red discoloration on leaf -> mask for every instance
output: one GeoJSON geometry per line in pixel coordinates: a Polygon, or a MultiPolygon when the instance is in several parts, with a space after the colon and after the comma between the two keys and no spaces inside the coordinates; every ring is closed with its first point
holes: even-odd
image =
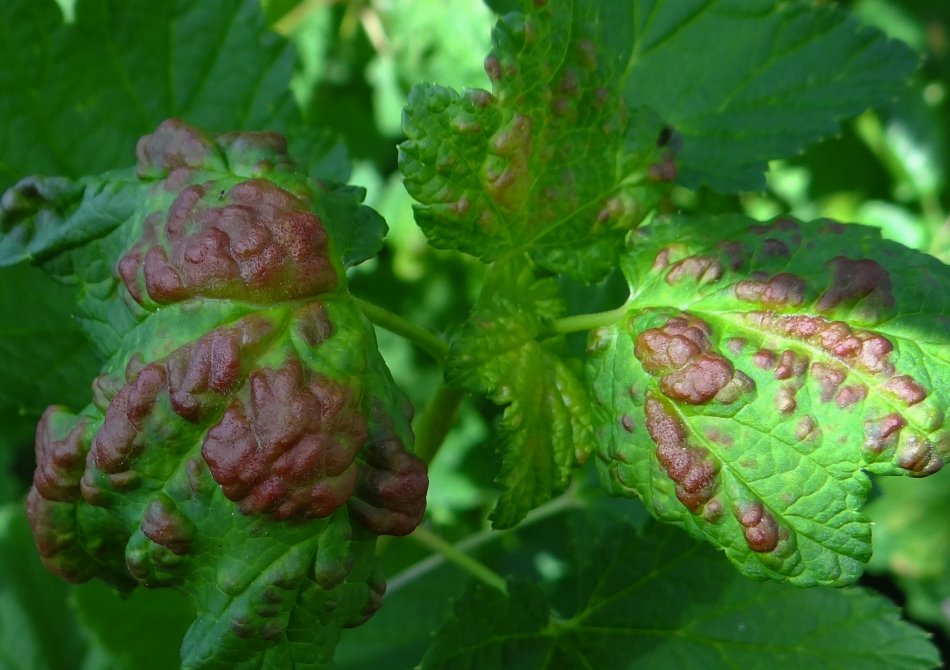
{"type": "Polygon", "coordinates": [[[407,451],[400,440],[393,438],[372,442],[367,449],[354,496],[349,502],[350,512],[353,518],[375,533],[401,536],[410,533],[421,523],[425,508],[428,483],[425,463],[407,451]]]}
{"type": "Polygon", "coordinates": [[[628,414],[623,414],[620,419],[621,425],[626,432],[630,433],[634,432],[635,424],[633,418],[628,414]]]}
{"type": "Polygon", "coordinates": [[[780,356],[774,372],[774,377],[779,380],[786,380],[794,378],[801,379],[808,367],[808,358],[791,350],[784,350],[780,356]]]}
{"type": "Polygon", "coordinates": [[[907,424],[905,419],[899,413],[891,413],[879,419],[864,421],[865,437],[864,448],[876,454],[881,453],[886,449],[895,446],[899,438],[899,433],[907,424]]]}
{"type": "Polygon", "coordinates": [[[230,298],[268,302],[313,296],[336,288],[339,280],[328,256],[328,239],[322,221],[309,210],[306,202],[266,180],[252,179],[233,186],[222,200],[213,190],[214,181],[205,186],[192,185],[182,190],[170,208],[164,227],[156,233],[149,233],[119,261],[117,271],[133,298],[142,303],[143,297],[139,282],[141,272],[148,297],[159,303],[177,302],[192,297],[230,298]]]}
{"type": "Polygon", "coordinates": [[[906,375],[900,375],[892,378],[885,384],[885,388],[893,394],[908,406],[912,406],[921,402],[927,397],[927,393],[924,388],[911,377],[906,375]]]}
{"type": "Polygon", "coordinates": [[[735,511],[735,515],[741,526],[747,544],[752,551],[761,553],[773,551],[778,546],[778,526],[772,514],[766,510],[761,502],[756,501],[752,503],[740,504],[735,511]]]}
{"type": "Polygon", "coordinates": [[[172,501],[164,495],[152,500],[147,506],[140,525],[144,535],[154,542],[165,547],[177,555],[187,554],[190,550],[194,535],[194,528],[192,523],[179,512],[172,501]]]}
{"type": "Polygon", "coordinates": [[[673,264],[666,275],[665,281],[671,285],[678,283],[688,277],[693,279],[700,285],[718,280],[723,274],[724,269],[721,263],[714,257],[697,255],[687,257],[673,264]]]}
{"type": "Polygon", "coordinates": [[[676,496],[687,508],[696,514],[704,503],[710,500],[717,488],[717,475],[719,467],[707,450],[688,444],[684,427],[677,418],[667,411],[662,401],[648,395],[645,404],[646,426],[651,438],[656,445],[656,454],[659,461],[669,476],[676,484],[676,496]]]}
{"type": "Polygon", "coordinates": [[[59,502],[46,499],[33,486],[27,497],[27,515],[38,551],[45,567],[52,572],[71,582],[83,582],[94,576],[97,571],[97,566],[79,543],[79,531],[76,518],[76,504],[71,502],[59,502]]]}
{"type": "Polygon", "coordinates": [[[776,365],[777,357],[774,351],[767,349],[758,349],[753,355],[753,364],[758,368],[766,370],[771,369],[776,365]]]}
{"type": "Polygon", "coordinates": [[[865,300],[870,301],[869,310],[892,310],[894,305],[891,282],[888,272],[876,262],[868,259],[854,260],[839,255],[827,263],[833,270],[833,276],[830,286],[822,293],[817,304],[817,309],[822,312],[831,310],[843,303],[850,304],[865,300]]]}
{"type": "Polygon", "coordinates": [[[822,363],[813,363],[811,367],[812,376],[819,384],[821,402],[830,402],[835,396],[838,389],[843,382],[847,375],[846,371],[839,367],[822,363]]]}
{"type": "Polygon", "coordinates": [[[865,400],[868,394],[868,386],[861,384],[855,384],[846,386],[840,389],[835,397],[835,401],[839,408],[844,409],[852,405],[856,404],[865,400]]]}
{"type": "Polygon", "coordinates": [[[82,476],[88,445],[88,419],[84,417],[80,418],[65,438],[57,439],[52,433],[51,423],[57,413],[66,412],[63,408],[51,406],[44,413],[37,427],[35,441],[36,468],[33,479],[33,485],[39,495],[51,501],[70,502],[80,498],[80,480],[82,476]]]}
{"type": "Polygon", "coordinates": [[[728,360],[711,350],[708,337],[711,332],[707,323],[689,316],[671,318],[660,328],[649,329],[636,336],[635,354],[647,372],[660,376],[660,388],[667,397],[690,404],[701,404],[708,403],[729,387],[724,396],[719,399],[726,403],[733,402],[743,393],[751,388],[752,383],[749,378],[736,372],[728,360]]]}
{"type": "Polygon", "coordinates": [[[763,255],[770,258],[775,257],[787,259],[791,257],[791,252],[787,244],[780,239],[772,238],[768,238],[763,241],[761,248],[763,255]]]}
{"type": "Polygon", "coordinates": [[[915,434],[907,436],[898,449],[897,456],[898,465],[908,471],[913,475],[922,477],[935,473],[943,467],[944,461],[934,448],[934,444],[915,434]]]}
{"type": "MultiPolygon", "coordinates": [[[[132,458],[143,446],[137,438],[158,397],[167,387],[167,375],[164,366],[158,362],[146,366],[128,383],[118,393],[109,405],[102,428],[97,433],[87,457],[87,475],[89,466],[110,474],[121,474],[129,471],[132,458]]],[[[84,475],[83,482],[88,483],[88,478],[84,475]]]]}
{"type": "Polygon", "coordinates": [[[732,379],[734,370],[731,363],[717,354],[702,354],[682,369],[663,376],[661,380],[661,389],[666,396],[678,400],[692,404],[703,404],[712,400],[732,379]]]}
{"type": "Polygon", "coordinates": [[[796,306],[801,305],[804,301],[806,286],[805,281],[801,278],[788,273],[782,273],[765,280],[743,280],[736,283],[733,287],[734,295],[740,300],[757,303],[769,307],[796,306]]]}
{"type": "MultiPolygon", "coordinates": [[[[891,378],[885,385],[907,403],[918,402],[927,395],[917,382],[906,376],[893,377],[896,368],[890,358],[894,348],[887,339],[874,332],[853,329],[841,321],[829,321],[823,318],[804,315],[782,315],[771,312],[750,312],[744,316],[750,324],[765,331],[801,340],[822,349],[848,366],[870,374],[891,378]]],[[[828,365],[817,363],[811,367],[814,374],[816,365],[824,366],[818,369],[819,382],[823,385],[822,399],[827,402],[833,398],[835,390],[832,384],[837,375],[829,376],[826,371],[832,369],[828,365]],[[824,392],[825,387],[830,395],[824,392]]]]}
{"type": "Polygon", "coordinates": [[[177,414],[190,421],[198,422],[220,407],[222,396],[234,390],[243,378],[241,353],[259,345],[273,333],[273,325],[263,317],[251,316],[243,319],[232,327],[220,328],[212,331],[192,345],[187,345],[173,352],[165,361],[171,403],[177,414]]]}
{"type": "Polygon", "coordinates": [[[819,427],[813,417],[809,416],[804,416],[798,423],[796,429],[796,438],[801,442],[809,442],[818,440],[821,436],[821,432],[819,427]]]}
{"type": "Polygon", "coordinates": [[[357,483],[356,455],[367,439],[366,422],[351,389],[324,377],[307,382],[298,361],[292,360],[279,370],[265,368],[252,372],[249,379],[250,399],[245,403],[233,402],[219,422],[208,432],[203,445],[202,454],[214,478],[229,499],[238,502],[242,512],[250,514],[266,513],[277,519],[326,517],[347,501],[357,483]]]}
{"type": "Polygon", "coordinates": [[[154,133],[143,136],[136,145],[137,167],[137,174],[141,177],[163,178],[177,168],[202,167],[217,151],[211,136],[185,123],[179,119],[170,119],[161,123],[154,133]]]}
{"type": "Polygon", "coordinates": [[[795,411],[797,404],[795,396],[797,391],[794,387],[786,386],[779,387],[776,397],[776,408],[783,414],[789,414],[795,411]]]}

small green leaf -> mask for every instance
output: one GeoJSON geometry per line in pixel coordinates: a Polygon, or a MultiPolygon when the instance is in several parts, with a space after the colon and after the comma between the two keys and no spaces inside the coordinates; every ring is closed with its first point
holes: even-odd
{"type": "Polygon", "coordinates": [[[860,510],[870,488],[866,472],[923,476],[936,472],[950,454],[950,433],[943,422],[950,395],[950,320],[945,297],[950,294],[950,272],[938,260],[881,239],[878,230],[826,221],[800,223],[784,218],[762,225],[741,216],[659,222],[644,230],[621,265],[633,292],[626,317],[591,334],[590,374],[594,384],[600,455],[605,479],[617,493],[640,496],[651,513],[721,547],[745,574],[759,578],[786,579],[800,585],[849,583],[859,576],[870,555],[870,524],[860,510]]]}
{"type": "Polygon", "coordinates": [[[622,524],[594,542],[586,525],[575,537],[574,572],[550,593],[534,582],[511,581],[508,595],[478,584],[455,603],[455,615],[441,628],[422,663],[422,669],[485,670],[512,668],[579,670],[606,668],[649,670],[727,670],[744,667],[753,670],[794,670],[812,666],[832,670],[930,670],[938,665],[940,656],[925,632],[899,619],[899,610],[885,598],[861,589],[798,589],[786,584],[757,583],[744,579],[712,551],[690,541],[681,532],[651,524],[641,535],[622,524]]]}
{"type": "Polygon", "coordinates": [[[513,527],[530,511],[566,488],[575,461],[583,461],[594,447],[587,390],[580,378],[580,365],[560,353],[557,339],[537,342],[544,323],[563,312],[556,281],[552,279],[537,280],[528,262],[495,267],[471,316],[453,341],[446,374],[448,380],[475,392],[485,394],[496,404],[505,406],[499,429],[499,451],[502,455],[502,467],[497,482],[502,488],[502,494],[492,514],[493,527],[501,528],[513,527]]]}
{"type": "Polygon", "coordinates": [[[656,145],[662,125],[650,115],[629,112],[621,96],[623,66],[609,33],[615,27],[605,21],[600,3],[552,3],[544,9],[510,14],[499,21],[493,33],[493,49],[485,62],[494,93],[474,88],[459,93],[440,86],[425,84],[414,87],[403,119],[408,140],[400,146],[400,165],[408,192],[422,204],[416,207],[416,218],[434,246],[461,250],[487,261],[529,249],[538,264],[589,281],[601,277],[611,266],[625,233],[645,214],[646,205],[637,202],[638,182],[645,179],[649,163],[661,160],[656,145]]]}

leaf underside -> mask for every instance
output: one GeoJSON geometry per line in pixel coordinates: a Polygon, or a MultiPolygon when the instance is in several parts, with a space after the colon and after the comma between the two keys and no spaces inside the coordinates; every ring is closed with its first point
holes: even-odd
{"type": "Polygon", "coordinates": [[[944,420],[950,394],[949,276],[941,262],[880,238],[877,230],[825,221],[805,223],[784,219],[761,225],[740,216],[659,222],[643,230],[621,265],[633,291],[626,317],[591,334],[589,373],[593,383],[600,461],[605,481],[616,493],[640,496],[652,514],[722,548],[747,576],[788,580],[799,585],[851,583],[860,575],[870,555],[870,524],[860,509],[871,487],[865,471],[886,475],[926,476],[938,470],[950,453],[950,436],[944,420]]]}

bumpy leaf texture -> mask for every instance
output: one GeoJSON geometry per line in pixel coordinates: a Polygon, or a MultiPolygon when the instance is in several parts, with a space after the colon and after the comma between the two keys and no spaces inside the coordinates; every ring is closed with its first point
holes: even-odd
{"type": "Polygon", "coordinates": [[[403,118],[408,141],[401,146],[401,166],[409,192],[419,203],[415,217],[434,245],[462,250],[489,262],[508,253],[529,250],[539,265],[589,282],[613,266],[621,239],[663,195],[662,183],[674,178],[691,188],[706,184],[725,192],[762,188],[767,160],[787,156],[836,131],[839,121],[898,94],[916,62],[911,50],[871,29],[861,28],[842,11],[809,3],[766,0],[614,0],[543,2],[525,0],[498,21],[485,67],[492,82],[492,93],[476,89],[461,92],[429,84],[415,87],[403,118]]]}
{"type": "Polygon", "coordinates": [[[376,535],[408,533],[421,521],[427,482],[424,464],[411,454],[410,408],[377,353],[373,330],[348,296],[340,249],[348,246],[344,224],[369,220],[357,194],[310,182],[293,171],[283,138],[270,132],[209,135],[172,119],[138,142],[136,175],[88,180],[74,184],[74,201],[44,199],[43,181],[24,181],[4,197],[0,226],[27,256],[45,259],[48,270],[81,286],[83,318],[108,359],[93,385],[93,403],[76,415],[61,405],[48,408],[37,429],[35,475],[27,506],[37,545],[47,567],[73,582],[98,576],[120,586],[175,587],[191,595],[199,615],[183,642],[183,667],[274,668],[327,666],[342,627],[360,624],[379,606],[384,582],[373,557],[376,535]],[[111,192],[108,206],[92,206],[111,192]]]}
{"type": "Polygon", "coordinates": [[[756,584],[737,574],[725,560],[686,538],[682,532],[652,524],[640,535],[623,525],[613,528],[607,536],[591,537],[590,522],[575,530],[575,550],[566,560],[574,569],[549,592],[533,581],[510,581],[508,596],[479,584],[456,601],[454,615],[438,632],[421,666],[426,669],[483,670],[522,668],[549,670],[583,670],[607,668],[646,670],[735,670],[799,670],[805,667],[840,670],[927,670],[938,665],[938,653],[923,631],[900,620],[899,610],[883,596],[859,589],[798,589],[786,584],[756,584]]]}
{"type": "Polygon", "coordinates": [[[865,471],[886,475],[926,476],[938,470],[950,453],[950,434],[944,421],[950,393],[950,309],[950,274],[940,261],[879,238],[877,230],[825,221],[802,223],[784,218],[763,225],[735,215],[722,218],[660,222],[643,230],[621,266],[633,290],[628,312],[616,323],[592,332],[589,346],[603,474],[615,492],[640,496],[653,514],[721,547],[743,572],[753,577],[786,579],[800,585],[849,583],[859,576],[870,555],[870,523],[860,510],[871,486],[865,471]]]}
{"type": "Polygon", "coordinates": [[[503,457],[501,471],[496,481],[503,489],[492,515],[494,528],[513,527],[533,508],[547,501],[567,487],[574,464],[586,460],[594,446],[589,394],[582,377],[581,363],[563,355],[563,342],[557,338],[537,339],[548,319],[555,318],[565,310],[555,279],[538,279],[530,266],[523,264],[500,264],[493,267],[483,292],[470,318],[453,339],[446,374],[448,380],[475,392],[487,394],[492,401],[505,407],[499,428],[499,451],[503,457]]]}

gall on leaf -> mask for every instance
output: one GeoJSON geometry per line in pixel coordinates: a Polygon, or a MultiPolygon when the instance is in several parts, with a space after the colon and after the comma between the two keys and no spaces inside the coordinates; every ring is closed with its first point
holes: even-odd
{"type": "Polygon", "coordinates": [[[950,398],[950,318],[940,297],[950,292],[950,275],[938,260],[881,239],[875,229],[823,220],[807,223],[782,218],[762,225],[739,215],[712,219],[675,218],[643,228],[621,265],[633,293],[623,318],[592,333],[588,373],[593,385],[601,471],[609,489],[623,495],[639,496],[652,514],[718,546],[750,577],[787,580],[800,585],[851,583],[860,576],[871,553],[871,526],[862,509],[871,485],[867,473],[921,477],[938,471],[950,455],[950,433],[944,419],[950,398]]]}
{"type": "MultiPolygon", "coordinates": [[[[31,252],[53,272],[94,286],[78,308],[92,335],[110,329],[101,348],[108,358],[93,385],[93,403],[76,414],[61,406],[49,407],[36,429],[37,466],[26,506],[37,546],[47,568],[73,582],[100,577],[122,587],[175,587],[191,596],[198,614],[183,643],[185,667],[258,666],[272,654],[303,661],[330,659],[342,628],[363,623],[379,606],[385,585],[373,553],[378,534],[409,534],[423,518],[427,485],[426,465],[411,453],[410,407],[378,355],[373,329],[348,295],[341,248],[352,249],[345,227],[358,221],[373,225],[350,192],[334,201],[340,191],[295,173],[283,138],[273,133],[208,134],[173,118],[138,143],[137,188],[113,191],[139,201],[99,211],[126,212],[120,219],[98,222],[85,192],[69,216],[57,209],[63,189],[53,189],[48,211],[37,188],[28,208],[17,207],[13,237],[32,242],[31,252]],[[343,220],[330,225],[329,209],[343,220]]],[[[367,240],[366,231],[352,231],[354,238],[367,240]]],[[[97,189],[92,180],[79,189],[97,189]]]]}

